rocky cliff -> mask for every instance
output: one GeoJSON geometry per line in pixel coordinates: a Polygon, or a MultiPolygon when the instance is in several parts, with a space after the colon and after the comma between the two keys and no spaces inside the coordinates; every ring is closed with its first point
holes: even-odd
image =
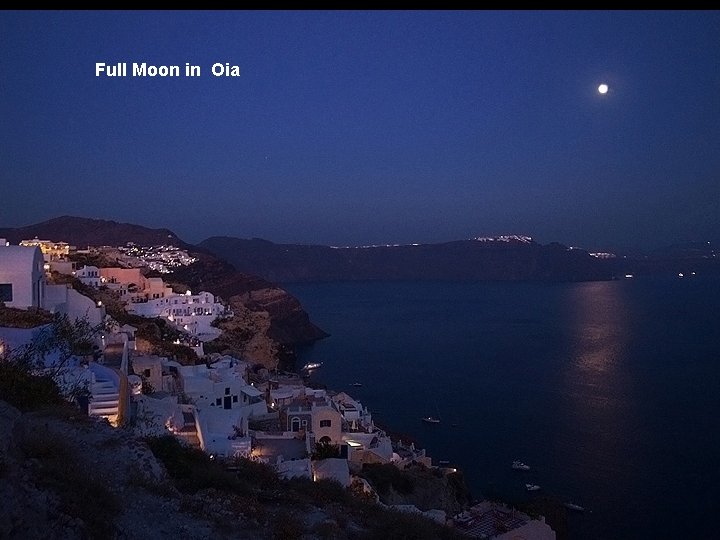
{"type": "Polygon", "coordinates": [[[173,274],[173,279],[183,282],[194,290],[207,290],[229,301],[235,311],[267,314],[268,323],[266,328],[257,320],[264,329],[264,334],[281,346],[291,346],[313,342],[328,335],[313,324],[297,299],[278,286],[264,279],[237,271],[228,263],[209,254],[197,252],[193,254],[200,260],[192,265],[180,269],[173,274]]]}
{"type": "Polygon", "coordinates": [[[42,539],[121,538],[136,539],[170,536],[201,539],[209,537],[213,532],[213,523],[180,511],[181,496],[170,484],[164,467],[158,462],[145,444],[135,439],[126,432],[92,420],[78,412],[76,416],[63,409],[58,412],[39,412],[23,414],[5,402],[0,402],[0,495],[4,503],[0,506],[0,538],[33,540],[42,539]]]}

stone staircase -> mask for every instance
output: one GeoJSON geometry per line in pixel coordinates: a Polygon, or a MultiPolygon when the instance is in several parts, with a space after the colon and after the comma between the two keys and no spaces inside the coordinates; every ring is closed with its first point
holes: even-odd
{"type": "Polygon", "coordinates": [[[112,423],[117,419],[119,403],[119,390],[112,381],[108,380],[97,379],[92,384],[90,389],[91,393],[91,398],[89,404],[88,415],[105,418],[112,423]]]}

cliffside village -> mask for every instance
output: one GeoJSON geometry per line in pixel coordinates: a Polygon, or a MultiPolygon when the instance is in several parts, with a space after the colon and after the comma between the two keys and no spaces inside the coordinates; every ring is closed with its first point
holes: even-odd
{"type": "MultiPolygon", "coordinates": [[[[69,258],[74,248],[66,243],[32,239],[15,246],[0,238],[0,300],[6,307],[24,309],[38,308],[67,315],[70,320],[84,319],[98,331],[93,335],[95,355],[66,358],[55,379],[62,390],[86,388],[88,415],[106,419],[113,426],[132,426],[138,436],[173,435],[213,456],[225,458],[245,457],[271,464],[281,477],[305,476],[316,480],[330,477],[345,486],[359,481],[368,492],[372,490],[366,481],[354,475],[367,463],[393,464],[401,469],[412,463],[434,466],[424,450],[393,440],[375,425],[369,409],[349,394],[309,388],[301,375],[260,370],[244,359],[216,353],[205,355],[202,345],[218,337],[221,331],[212,324],[217,318],[230,318],[234,314],[211,292],[177,294],[159,277],[144,277],[143,266],[168,274],[174,266],[190,264],[195,260],[183,250],[170,246],[143,249],[133,245],[116,249],[117,267],[78,266],[69,258]],[[110,291],[124,303],[127,312],[150,318],[162,318],[179,332],[204,362],[196,365],[183,365],[171,358],[144,354],[136,348],[135,327],[112,320],[102,305],[65,284],[50,284],[49,276],[54,273],[71,275],[87,286],[110,291]],[[336,445],[339,457],[311,460],[319,445],[336,445]]],[[[455,518],[455,526],[471,536],[505,538],[505,534],[522,534],[527,538],[555,539],[554,531],[544,522],[490,503],[483,503],[455,518]],[[494,535],[498,515],[506,515],[507,531],[494,535]]],[[[0,327],[0,361],[47,330],[42,326],[28,329],[0,327]]],[[[442,509],[422,513],[443,524],[449,519],[442,509]]],[[[57,355],[49,354],[43,359],[48,369],[58,362],[57,355]]],[[[400,509],[421,512],[415,507],[400,509]]],[[[449,474],[455,469],[439,468],[449,474]]]]}

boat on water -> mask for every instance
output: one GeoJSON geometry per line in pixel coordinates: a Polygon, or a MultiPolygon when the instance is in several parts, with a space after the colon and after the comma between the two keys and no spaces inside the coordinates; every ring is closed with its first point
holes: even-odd
{"type": "Polygon", "coordinates": [[[421,420],[426,423],[436,424],[441,422],[440,418],[429,416],[427,417],[423,417],[421,420]]]}
{"type": "Polygon", "coordinates": [[[438,465],[443,466],[449,465],[449,460],[439,460],[438,463],[438,465]]]}
{"type": "Polygon", "coordinates": [[[518,460],[514,460],[512,464],[512,468],[516,470],[521,470],[526,471],[530,470],[530,466],[529,466],[518,460]]]}
{"type": "Polygon", "coordinates": [[[529,491],[537,491],[541,489],[539,485],[533,484],[525,484],[526,490],[529,491]]]}
{"type": "Polygon", "coordinates": [[[322,366],[322,362],[312,362],[304,365],[302,369],[306,371],[308,371],[316,369],[321,367],[322,366]]]}
{"type": "Polygon", "coordinates": [[[563,505],[568,509],[579,512],[584,512],[585,508],[581,506],[573,503],[568,502],[563,505]]]}
{"type": "Polygon", "coordinates": [[[356,387],[362,387],[363,385],[363,384],[359,382],[354,382],[356,383],[352,383],[351,386],[356,387]]]}

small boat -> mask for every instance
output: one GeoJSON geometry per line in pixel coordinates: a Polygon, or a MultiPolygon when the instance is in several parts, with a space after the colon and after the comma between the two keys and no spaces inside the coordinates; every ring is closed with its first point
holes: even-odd
{"type": "Polygon", "coordinates": [[[525,484],[526,490],[529,491],[537,491],[541,489],[539,485],[533,484],[525,484]]]}
{"type": "Polygon", "coordinates": [[[563,505],[568,509],[579,512],[584,512],[585,508],[581,506],[573,503],[568,502],[563,505]]]}
{"type": "Polygon", "coordinates": [[[449,460],[439,460],[438,463],[438,465],[443,466],[449,465],[449,460]]]}
{"type": "Polygon", "coordinates": [[[441,422],[439,418],[429,416],[427,417],[423,417],[421,420],[426,423],[432,423],[434,424],[439,423],[441,422]]]}
{"type": "Polygon", "coordinates": [[[356,387],[362,387],[363,385],[363,384],[359,382],[354,382],[356,383],[352,383],[351,386],[356,387]]]}
{"type": "Polygon", "coordinates": [[[312,362],[304,365],[302,369],[306,371],[308,371],[319,368],[322,366],[322,362],[312,362]]]}
{"type": "Polygon", "coordinates": [[[529,466],[518,460],[514,461],[513,460],[512,467],[513,469],[526,471],[530,470],[530,466],[529,466]]]}

